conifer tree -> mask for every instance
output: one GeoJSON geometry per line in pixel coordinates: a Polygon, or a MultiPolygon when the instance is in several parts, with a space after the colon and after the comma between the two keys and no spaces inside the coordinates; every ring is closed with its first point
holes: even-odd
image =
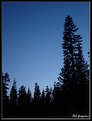
{"type": "Polygon", "coordinates": [[[27,96],[27,104],[29,105],[31,102],[32,101],[31,96],[31,92],[29,88],[28,87],[27,96]]]}
{"type": "Polygon", "coordinates": [[[88,93],[89,89],[88,88],[89,74],[88,69],[88,65],[85,59],[84,59],[82,47],[82,41],[83,41],[81,36],[76,34],[76,33],[78,29],[76,25],[74,23],[71,17],[68,15],[65,20],[63,36],[63,41],[62,45],[64,58],[64,65],[62,69],[61,70],[59,78],[58,77],[59,83],[63,82],[63,84],[61,86],[63,98],[64,106],[66,106],[67,111],[70,107],[71,107],[76,110],[76,108],[80,110],[83,112],[88,113],[88,107],[89,101],[88,103],[89,98],[88,93]]]}
{"type": "Polygon", "coordinates": [[[51,97],[50,99],[50,97],[51,93],[49,88],[50,87],[46,86],[46,92],[45,90],[46,94],[45,100],[48,105],[50,102],[51,97]]]}
{"type": "Polygon", "coordinates": [[[54,84],[53,95],[53,99],[54,103],[59,103],[60,102],[61,94],[61,86],[59,82],[56,83],[55,81],[54,84]]]}
{"type": "Polygon", "coordinates": [[[40,93],[41,95],[40,91],[39,86],[36,82],[35,84],[34,95],[34,101],[35,103],[39,103],[40,101],[40,93]]]}
{"type": "Polygon", "coordinates": [[[43,89],[41,96],[41,101],[43,105],[45,102],[45,91],[43,89]]]}
{"type": "Polygon", "coordinates": [[[8,73],[6,72],[4,75],[2,72],[2,101],[3,105],[2,109],[3,117],[6,117],[8,115],[9,109],[8,111],[9,107],[9,99],[8,94],[7,96],[8,90],[10,88],[8,88],[10,80],[8,73]]]}
{"type": "Polygon", "coordinates": [[[82,37],[80,35],[76,35],[75,33],[78,29],[74,23],[71,17],[68,15],[65,20],[64,29],[63,36],[63,40],[64,40],[62,45],[64,58],[64,66],[61,70],[61,72],[59,78],[58,78],[61,83],[63,80],[63,88],[64,86],[66,91],[67,90],[71,87],[73,87],[80,83],[82,80],[84,84],[84,82],[88,76],[87,77],[88,71],[87,64],[83,56],[82,49],[82,37]]]}
{"type": "Polygon", "coordinates": [[[12,87],[10,93],[10,102],[12,106],[16,106],[17,102],[17,90],[16,83],[15,79],[14,79],[12,87]]]}
{"type": "Polygon", "coordinates": [[[8,84],[10,81],[10,79],[8,73],[6,72],[4,76],[2,72],[2,86],[3,98],[3,103],[5,103],[9,100],[8,99],[7,93],[9,88],[8,89],[8,84]]]}
{"type": "Polygon", "coordinates": [[[23,86],[22,85],[19,89],[18,94],[18,105],[22,107],[24,107],[26,104],[26,88],[23,86]]]}

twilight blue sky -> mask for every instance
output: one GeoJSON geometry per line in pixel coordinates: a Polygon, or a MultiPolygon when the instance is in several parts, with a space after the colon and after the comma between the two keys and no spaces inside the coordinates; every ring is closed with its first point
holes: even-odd
{"type": "Polygon", "coordinates": [[[84,57],[88,62],[88,57],[87,52],[89,51],[90,29],[89,27],[90,23],[90,10],[89,12],[90,3],[88,2],[2,2],[2,71],[3,73],[8,72],[8,73],[10,77],[11,81],[9,84],[10,90],[14,79],[15,78],[17,82],[17,88],[18,88],[22,85],[26,86],[26,88],[30,87],[31,91],[34,92],[34,86],[36,82],[37,82],[40,87],[41,90],[46,88],[47,84],[49,87],[53,87],[54,81],[58,82],[57,78],[59,75],[60,71],[63,66],[63,50],[61,44],[63,42],[62,35],[63,37],[63,32],[65,19],[68,14],[72,17],[75,23],[79,29],[77,33],[81,35],[83,40],[83,51],[84,57]]]}

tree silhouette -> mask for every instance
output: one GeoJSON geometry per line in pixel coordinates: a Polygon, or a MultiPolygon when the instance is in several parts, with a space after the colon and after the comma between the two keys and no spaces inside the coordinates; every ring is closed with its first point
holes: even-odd
{"type": "Polygon", "coordinates": [[[59,82],[56,83],[55,81],[54,83],[53,95],[53,99],[54,103],[61,103],[61,98],[60,100],[61,96],[61,86],[59,82]]]}
{"type": "Polygon", "coordinates": [[[10,93],[10,102],[12,106],[16,106],[17,102],[17,92],[16,81],[14,79],[13,83],[10,93]]]}
{"type": "Polygon", "coordinates": [[[41,101],[43,105],[45,102],[45,93],[44,88],[41,95],[41,101]]]}
{"type": "Polygon", "coordinates": [[[16,83],[15,79],[14,79],[12,87],[10,91],[10,95],[9,104],[9,109],[8,113],[11,113],[12,117],[15,116],[16,112],[17,114],[17,108],[16,110],[17,104],[17,90],[16,83]]]}
{"type": "Polygon", "coordinates": [[[34,101],[35,103],[39,103],[40,101],[40,96],[41,92],[40,91],[39,86],[36,82],[35,84],[34,95],[34,101]]]}
{"type": "Polygon", "coordinates": [[[28,89],[26,98],[28,99],[26,101],[28,105],[31,103],[32,99],[31,92],[29,88],[28,89]]]}
{"type": "Polygon", "coordinates": [[[45,90],[46,94],[45,100],[48,105],[50,102],[50,97],[51,93],[49,88],[48,87],[47,85],[46,88],[46,92],[45,90]]]}
{"type": "Polygon", "coordinates": [[[65,87],[69,86],[70,83],[72,85],[76,82],[72,82],[75,81],[71,78],[74,78],[75,75],[74,62],[75,46],[74,48],[76,42],[74,32],[78,30],[78,28],[76,28],[76,25],[74,25],[72,18],[68,15],[65,20],[64,29],[63,36],[63,40],[64,40],[62,45],[63,49],[64,57],[64,66],[61,71],[60,76],[62,77],[59,77],[59,81],[61,78],[63,81],[63,85],[67,86],[65,87]]]}
{"type": "Polygon", "coordinates": [[[2,72],[2,97],[3,101],[2,99],[3,105],[3,112],[2,112],[5,118],[6,116],[7,118],[8,113],[6,112],[8,112],[9,104],[9,98],[7,94],[9,87],[8,89],[8,84],[10,81],[10,79],[8,73],[6,71],[5,76],[2,72]]]}
{"type": "Polygon", "coordinates": [[[59,76],[59,81],[63,80],[61,81],[63,81],[63,85],[65,85],[68,90],[67,86],[70,87],[68,86],[73,86],[81,82],[77,82],[80,80],[83,81],[87,79],[85,78],[89,77],[85,75],[88,75],[88,69],[86,61],[84,59],[82,52],[82,37],[80,35],[76,35],[75,33],[78,29],[74,23],[71,17],[68,15],[65,20],[64,29],[63,36],[63,40],[64,40],[62,45],[63,49],[64,57],[64,66],[61,70],[60,77],[59,76]],[[81,78],[79,75],[80,72],[81,78]],[[82,78],[84,77],[84,79],[80,79],[82,78]],[[83,77],[82,75],[83,73],[83,77]]]}
{"type": "MultiPolygon", "coordinates": [[[[63,82],[62,89],[62,90],[64,97],[63,97],[65,101],[67,100],[69,101],[64,103],[67,104],[67,110],[71,105],[76,106],[74,105],[78,106],[83,105],[83,107],[87,103],[82,101],[86,99],[87,98],[88,100],[88,82],[89,78],[88,71],[88,67],[87,63],[84,58],[82,50],[82,37],[80,35],[76,35],[75,33],[78,29],[74,23],[71,17],[68,15],[65,20],[63,36],[63,40],[64,40],[62,45],[64,57],[64,66],[61,70],[61,72],[59,78],[58,77],[59,82],[63,82]],[[77,101],[77,99],[80,99],[80,101],[77,101]],[[87,94],[87,96],[83,96],[86,94],[87,94]],[[85,87],[83,86],[84,84],[85,86],[85,87]]],[[[82,106],[81,110],[83,108],[82,106]]]]}
{"type": "Polygon", "coordinates": [[[18,105],[22,107],[26,105],[26,87],[22,86],[19,88],[18,95],[18,105]]]}
{"type": "Polygon", "coordinates": [[[2,81],[3,93],[3,100],[5,103],[8,99],[7,93],[9,88],[8,89],[8,84],[10,81],[10,79],[8,73],[6,72],[4,76],[2,72],[2,81]]]}

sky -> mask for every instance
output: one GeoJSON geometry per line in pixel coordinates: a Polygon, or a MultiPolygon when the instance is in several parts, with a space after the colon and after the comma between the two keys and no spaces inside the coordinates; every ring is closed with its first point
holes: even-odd
{"type": "Polygon", "coordinates": [[[37,82],[39,86],[41,91],[47,87],[45,86],[52,87],[53,89],[54,82],[58,81],[59,74],[63,65],[63,50],[61,45],[63,41],[62,37],[63,37],[64,24],[66,16],[69,14],[72,18],[75,24],[79,29],[77,33],[81,35],[83,40],[82,45],[83,43],[83,53],[85,60],[89,62],[89,59],[87,53],[89,51],[90,41],[90,9],[90,3],[88,2],[2,2],[2,72],[4,73],[8,72],[10,79],[9,87],[9,91],[10,91],[12,84],[14,80],[15,79],[17,83],[17,89],[18,91],[19,87],[23,85],[26,86],[26,90],[29,87],[33,95],[35,83],[37,82]]]}

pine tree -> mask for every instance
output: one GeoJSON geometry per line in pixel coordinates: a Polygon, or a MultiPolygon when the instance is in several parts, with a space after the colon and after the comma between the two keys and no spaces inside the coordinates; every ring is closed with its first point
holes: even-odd
{"type": "Polygon", "coordinates": [[[39,86],[36,82],[35,84],[34,95],[34,101],[35,103],[39,103],[40,101],[40,93],[41,95],[40,91],[39,86]]]}
{"type": "Polygon", "coordinates": [[[32,101],[31,96],[31,92],[29,88],[28,87],[27,96],[27,104],[29,105],[31,102],[32,101]]]}
{"type": "Polygon", "coordinates": [[[6,72],[4,76],[2,72],[2,87],[3,91],[2,89],[3,95],[3,103],[6,103],[8,101],[8,97],[7,94],[9,87],[8,89],[8,84],[10,81],[10,79],[8,73],[6,72]]]}
{"type": "Polygon", "coordinates": [[[5,76],[2,72],[2,101],[3,105],[2,109],[3,107],[2,114],[3,112],[3,117],[7,117],[9,110],[8,111],[9,107],[9,98],[7,94],[8,92],[9,87],[8,89],[8,85],[10,81],[10,79],[8,73],[5,73],[5,76]]]}
{"type": "Polygon", "coordinates": [[[16,106],[17,102],[17,90],[16,83],[15,79],[14,79],[12,87],[10,93],[10,102],[12,106],[16,106]]]}
{"type": "Polygon", "coordinates": [[[41,96],[41,101],[43,105],[45,102],[45,91],[43,89],[41,96]]]}
{"type": "Polygon", "coordinates": [[[26,104],[26,88],[23,86],[22,85],[19,89],[18,94],[18,105],[22,107],[24,107],[26,104]]]}
{"type": "Polygon", "coordinates": [[[63,87],[66,87],[63,89],[67,90],[71,87],[73,87],[80,83],[82,80],[84,84],[84,82],[88,76],[87,77],[88,71],[87,64],[83,56],[82,49],[82,37],[80,35],[76,35],[75,33],[78,29],[74,23],[71,17],[68,15],[65,20],[64,29],[63,36],[63,40],[64,40],[62,45],[63,49],[64,59],[64,66],[61,70],[61,72],[59,78],[58,78],[61,83],[63,80],[63,87]]]}
{"type": "Polygon", "coordinates": [[[47,104],[49,104],[51,100],[50,96],[51,94],[50,90],[48,86],[46,86],[46,92],[45,90],[46,94],[45,100],[47,104]]]}
{"type": "Polygon", "coordinates": [[[65,20],[63,36],[63,44],[62,44],[64,59],[64,65],[61,71],[59,78],[58,77],[59,83],[63,82],[63,84],[61,86],[63,97],[63,98],[65,101],[65,102],[63,101],[65,105],[67,110],[72,106],[75,110],[77,108],[83,112],[84,109],[84,112],[88,113],[88,86],[89,76],[88,69],[88,65],[84,58],[82,48],[82,41],[83,41],[81,36],[76,34],[76,32],[78,29],[74,23],[71,17],[68,15],[65,20]],[[68,99],[68,103],[67,101],[68,99]]]}
{"type": "Polygon", "coordinates": [[[61,104],[61,86],[59,82],[56,83],[55,81],[54,84],[53,95],[53,99],[54,103],[59,103],[60,102],[61,104]]]}

